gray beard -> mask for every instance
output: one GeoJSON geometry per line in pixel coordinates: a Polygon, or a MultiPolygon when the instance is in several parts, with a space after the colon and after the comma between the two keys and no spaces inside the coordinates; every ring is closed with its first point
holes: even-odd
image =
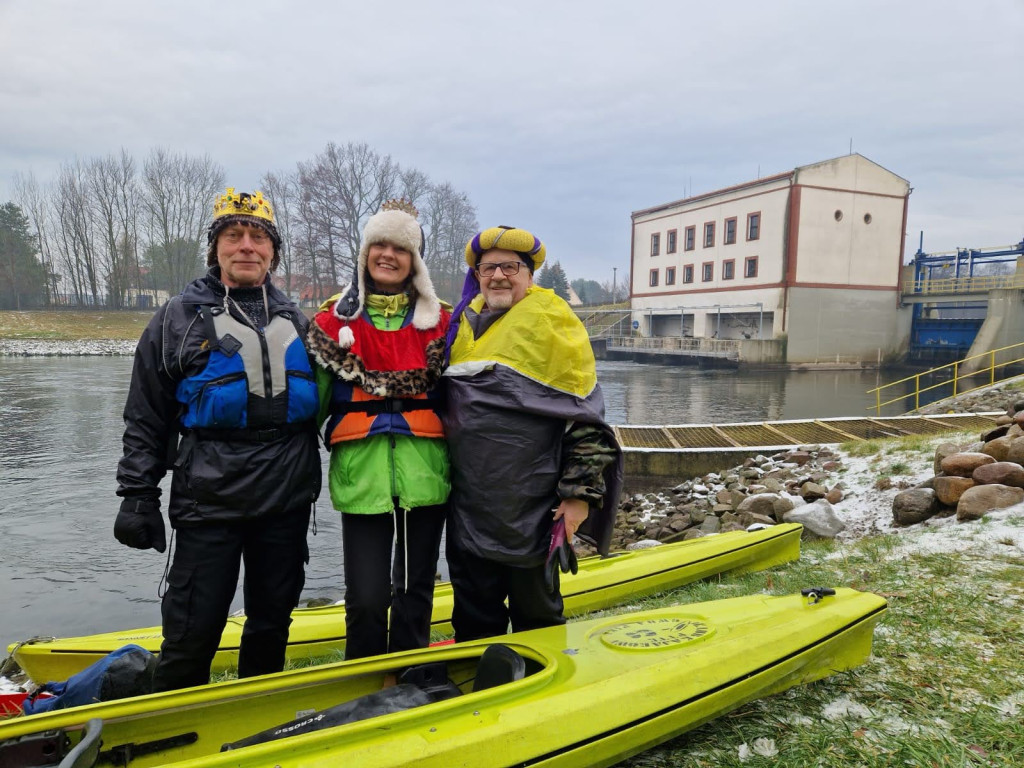
{"type": "Polygon", "coordinates": [[[512,306],[513,300],[511,293],[505,293],[492,298],[488,298],[486,304],[488,309],[495,310],[507,310],[512,306]]]}

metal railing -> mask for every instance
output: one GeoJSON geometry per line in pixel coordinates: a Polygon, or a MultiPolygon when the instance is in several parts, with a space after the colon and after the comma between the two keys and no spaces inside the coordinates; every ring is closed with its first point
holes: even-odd
{"type": "Polygon", "coordinates": [[[951,387],[952,391],[947,397],[953,397],[986,387],[1011,376],[1005,375],[1005,370],[1008,366],[1024,363],[1024,342],[975,355],[892,382],[868,391],[868,395],[875,395],[875,405],[867,406],[866,410],[874,409],[877,415],[881,415],[881,409],[886,406],[913,398],[914,405],[911,411],[919,409],[922,394],[943,387],[951,387]],[[883,401],[883,391],[904,385],[913,381],[913,390],[894,398],[883,401]],[[943,376],[940,381],[922,386],[922,378],[943,376]],[[1003,375],[996,379],[996,369],[1003,369],[1003,375]],[[979,377],[985,379],[978,384],[979,377]],[[1009,359],[1002,359],[1004,355],[1009,359]]]}
{"type": "Polygon", "coordinates": [[[740,343],[738,340],[684,337],[652,337],[612,336],[608,339],[608,350],[632,350],[690,355],[698,357],[718,357],[736,360],[739,356],[740,343]]]}
{"type": "Polygon", "coordinates": [[[632,317],[632,309],[618,309],[590,310],[575,308],[575,312],[587,330],[588,334],[591,338],[603,338],[629,334],[632,317]]]}
{"type": "Polygon", "coordinates": [[[928,295],[974,293],[983,293],[996,289],[1009,289],[1024,288],[1024,274],[1013,274],[1009,275],[991,275],[950,277],[933,279],[924,277],[902,281],[902,292],[906,294],[924,294],[928,295]]]}

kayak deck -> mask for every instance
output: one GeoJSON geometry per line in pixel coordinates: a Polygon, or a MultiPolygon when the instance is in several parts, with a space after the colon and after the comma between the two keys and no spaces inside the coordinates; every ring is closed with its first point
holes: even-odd
{"type": "Polygon", "coordinates": [[[59,731],[76,744],[90,718],[102,720],[102,751],[96,765],[211,767],[220,766],[318,768],[353,763],[362,766],[538,765],[581,766],[608,765],[666,740],[752,700],[856,666],[869,656],[874,626],[887,607],[884,598],[843,588],[816,602],[800,595],[742,597],[591,620],[506,636],[500,641],[524,660],[525,677],[480,691],[473,688],[481,656],[493,641],[482,641],[341,663],[15,719],[0,723],[0,758],[14,740],[36,732],[59,731]],[[462,694],[443,700],[321,730],[221,753],[221,746],[379,691],[386,675],[423,663],[441,663],[462,694]]]}
{"type": "MultiPolygon", "coordinates": [[[[616,554],[608,558],[592,557],[579,560],[579,573],[562,575],[561,585],[566,615],[572,617],[671,589],[725,572],[745,572],[765,569],[799,559],[802,525],[783,524],[755,531],[734,531],[646,549],[616,554]]],[[[133,643],[158,654],[162,638],[160,626],[70,638],[44,638],[9,647],[15,660],[33,681],[64,680],[125,644],[133,643]]],[[[292,663],[321,659],[343,651],[345,644],[345,607],[341,604],[294,610],[286,658],[292,663]]],[[[217,673],[236,668],[244,616],[233,616],[228,620],[211,671],[217,673]]],[[[450,634],[453,597],[450,583],[440,583],[435,589],[431,629],[450,634]]]]}

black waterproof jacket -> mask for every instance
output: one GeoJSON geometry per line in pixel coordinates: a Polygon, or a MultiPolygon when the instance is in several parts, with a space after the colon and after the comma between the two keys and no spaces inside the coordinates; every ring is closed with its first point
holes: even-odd
{"type": "MultiPolygon", "coordinates": [[[[205,369],[209,357],[207,333],[195,305],[224,306],[223,286],[209,274],[194,281],[157,311],[142,335],[136,349],[132,379],[124,413],[123,457],[117,469],[119,497],[159,499],[159,484],[169,469],[173,471],[168,514],[173,527],[249,519],[298,511],[306,512],[319,494],[321,478],[319,450],[315,421],[290,429],[274,439],[228,439],[228,435],[188,432],[179,439],[181,406],[175,395],[178,382],[205,369]]],[[[267,308],[271,318],[278,314],[298,318],[304,331],[308,321],[288,298],[267,281],[266,288],[267,308]]]]}

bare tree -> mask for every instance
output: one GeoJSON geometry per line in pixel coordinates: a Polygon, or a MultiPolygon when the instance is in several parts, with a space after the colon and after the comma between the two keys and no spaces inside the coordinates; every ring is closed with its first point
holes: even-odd
{"type": "Polygon", "coordinates": [[[283,272],[285,291],[290,292],[294,290],[293,279],[294,269],[293,238],[292,234],[295,218],[293,211],[297,202],[297,173],[279,173],[267,172],[263,177],[261,183],[262,190],[270,202],[274,210],[276,224],[281,240],[279,270],[283,272]]]}
{"type": "Polygon", "coordinates": [[[300,190],[308,223],[318,229],[318,240],[326,249],[329,281],[335,285],[345,281],[354,267],[361,242],[361,232],[367,218],[378,211],[384,201],[399,194],[399,168],[388,155],[381,156],[364,143],[340,146],[331,143],[309,163],[300,163],[298,168],[300,190]]]}
{"type": "Polygon", "coordinates": [[[192,156],[174,153],[164,149],[154,149],[144,164],[143,173],[145,224],[149,242],[148,255],[160,286],[170,291],[176,290],[202,272],[203,262],[200,256],[205,247],[204,234],[210,219],[213,199],[224,186],[224,170],[207,156],[192,156]]]}
{"type": "Polygon", "coordinates": [[[77,159],[73,164],[67,163],[61,167],[53,191],[50,210],[53,217],[53,228],[56,236],[54,245],[65,279],[75,303],[79,305],[100,306],[103,300],[100,294],[100,277],[94,242],[93,223],[89,201],[89,181],[86,167],[77,159]]]}
{"type": "Polygon", "coordinates": [[[459,299],[466,270],[464,255],[465,245],[478,229],[475,209],[465,194],[457,192],[448,182],[431,186],[420,213],[420,220],[426,231],[426,247],[425,260],[430,271],[436,289],[442,297],[455,304],[459,299]]]}
{"type": "Polygon", "coordinates": [[[107,287],[108,305],[115,308],[123,308],[128,303],[132,288],[139,288],[138,227],[138,190],[134,159],[123,150],[119,157],[113,155],[92,160],[87,167],[87,178],[89,186],[89,201],[98,239],[96,246],[107,287]]]}

